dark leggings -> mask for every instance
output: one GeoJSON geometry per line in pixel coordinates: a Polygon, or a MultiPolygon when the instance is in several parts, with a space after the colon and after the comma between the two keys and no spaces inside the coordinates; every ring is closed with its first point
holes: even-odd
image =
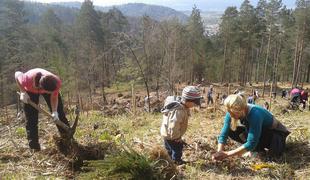
{"type": "MultiPolygon", "coordinates": [[[[284,133],[274,130],[266,128],[262,128],[261,136],[257,145],[253,151],[255,151],[259,152],[264,151],[265,148],[269,149],[271,155],[278,156],[282,154],[285,148],[285,144],[286,136],[284,133]]],[[[246,143],[248,132],[247,128],[244,126],[238,126],[236,130],[237,131],[234,131],[230,130],[228,136],[232,139],[238,142],[243,144],[246,143]]]]}
{"type": "MultiPolygon", "coordinates": [[[[31,149],[40,149],[39,139],[38,134],[38,111],[33,107],[29,104],[24,104],[24,110],[26,118],[26,124],[27,138],[29,142],[29,145],[31,149]]],[[[38,105],[39,101],[39,96],[42,95],[44,98],[48,106],[50,111],[52,111],[51,106],[50,98],[50,94],[37,94],[29,92],[27,92],[32,102],[33,102],[38,105]]],[[[64,122],[65,124],[69,125],[68,121],[64,113],[62,100],[60,94],[58,96],[58,105],[57,110],[59,117],[60,121],[64,122]]],[[[60,134],[64,134],[65,132],[61,127],[57,125],[58,131],[59,129],[60,134]]]]}

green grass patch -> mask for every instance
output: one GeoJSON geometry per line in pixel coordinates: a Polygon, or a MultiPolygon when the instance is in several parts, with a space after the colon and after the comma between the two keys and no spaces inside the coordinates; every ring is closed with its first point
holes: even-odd
{"type": "Polygon", "coordinates": [[[110,132],[104,131],[99,137],[99,142],[103,142],[110,141],[114,138],[108,133],[110,132]]]}
{"type": "Polygon", "coordinates": [[[18,127],[16,130],[16,135],[21,138],[24,137],[26,137],[26,129],[23,127],[18,127]]]}
{"type": "Polygon", "coordinates": [[[104,177],[107,179],[127,179],[144,180],[163,179],[160,173],[153,168],[154,164],[145,154],[141,154],[130,148],[125,148],[120,151],[107,157],[105,160],[99,161],[89,161],[88,167],[90,171],[86,173],[81,174],[80,179],[93,179],[99,177],[104,177]]]}

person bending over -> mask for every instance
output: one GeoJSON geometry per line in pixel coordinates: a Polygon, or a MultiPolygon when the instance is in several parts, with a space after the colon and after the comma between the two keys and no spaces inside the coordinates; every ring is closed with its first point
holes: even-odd
{"type": "Polygon", "coordinates": [[[244,96],[240,94],[229,95],[225,100],[224,105],[227,110],[224,120],[224,125],[221,131],[221,133],[218,139],[218,148],[216,153],[212,155],[212,160],[222,160],[229,157],[242,155],[247,152],[251,156],[251,152],[255,151],[259,152],[267,150],[269,155],[276,156],[280,156],[284,151],[286,142],[286,138],[290,133],[285,126],[276,119],[270,112],[263,108],[257,105],[251,104],[247,104],[244,96]],[[235,149],[226,152],[224,148],[228,137],[233,140],[243,144],[239,147],[235,149]],[[239,120],[241,125],[237,125],[239,120]]]}
{"type": "MultiPolygon", "coordinates": [[[[39,143],[38,130],[38,111],[28,103],[30,100],[36,104],[40,103],[39,102],[39,96],[42,95],[48,105],[49,109],[52,113],[54,120],[59,120],[63,122],[67,125],[69,125],[68,121],[65,115],[63,108],[62,100],[59,92],[61,85],[61,81],[59,77],[46,70],[39,68],[35,68],[23,73],[19,71],[15,72],[15,79],[20,91],[20,99],[24,104],[24,110],[26,118],[26,127],[27,137],[30,149],[38,152],[41,148],[39,143]]],[[[64,135],[65,131],[61,127],[57,126],[58,129],[61,135],[64,135]]]]}

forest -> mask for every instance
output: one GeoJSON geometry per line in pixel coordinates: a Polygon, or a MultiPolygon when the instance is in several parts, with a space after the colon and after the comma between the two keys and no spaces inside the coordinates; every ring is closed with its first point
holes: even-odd
{"type": "Polygon", "coordinates": [[[24,71],[33,67],[47,68],[59,75],[63,81],[63,92],[75,93],[83,91],[91,102],[93,93],[96,88],[101,90],[102,100],[106,99],[105,88],[120,83],[129,82],[148,85],[148,89],[154,90],[162,88],[174,91],[176,82],[220,82],[224,83],[237,82],[241,84],[259,82],[273,82],[274,86],[279,82],[291,82],[293,86],[309,81],[310,66],[309,57],[310,20],[309,1],[297,0],[295,9],[288,9],[278,0],[267,1],[261,0],[254,8],[249,1],[244,1],[239,10],[235,7],[228,7],[222,16],[219,31],[216,35],[209,36],[205,31],[198,7],[193,7],[190,17],[186,23],[181,23],[176,19],[161,21],[156,21],[147,16],[133,20],[124,16],[118,9],[112,9],[105,13],[95,10],[91,1],[85,1],[80,10],[76,12],[75,22],[71,23],[64,23],[51,8],[42,14],[38,23],[32,23],[26,18],[23,2],[15,0],[1,0],[0,19],[0,42],[1,48],[0,57],[0,91],[1,105],[12,103],[15,90],[15,83],[12,79],[13,73],[17,70],[24,71]]]}

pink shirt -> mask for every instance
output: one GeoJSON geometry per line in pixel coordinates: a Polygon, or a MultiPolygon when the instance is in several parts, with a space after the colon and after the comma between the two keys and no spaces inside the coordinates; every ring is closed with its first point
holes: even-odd
{"type": "Polygon", "coordinates": [[[34,86],[34,79],[37,73],[42,73],[42,76],[46,75],[50,75],[54,76],[57,80],[57,88],[53,91],[52,95],[54,96],[58,96],[61,85],[61,81],[59,77],[46,70],[39,68],[34,68],[36,69],[32,69],[23,74],[18,76],[17,79],[21,85],[25,90],[30,92],[33,93],[43,94],[44,93],[48,93],[48,91],[41,89],[39,89],[34,86]]]}
{"type": "Polygon", "coordinates": [[[290,95],[293,96],[291,95],[296,94],[300,93],[300,90],[298,88],[295,88],[291,90],[290,95]]]}

